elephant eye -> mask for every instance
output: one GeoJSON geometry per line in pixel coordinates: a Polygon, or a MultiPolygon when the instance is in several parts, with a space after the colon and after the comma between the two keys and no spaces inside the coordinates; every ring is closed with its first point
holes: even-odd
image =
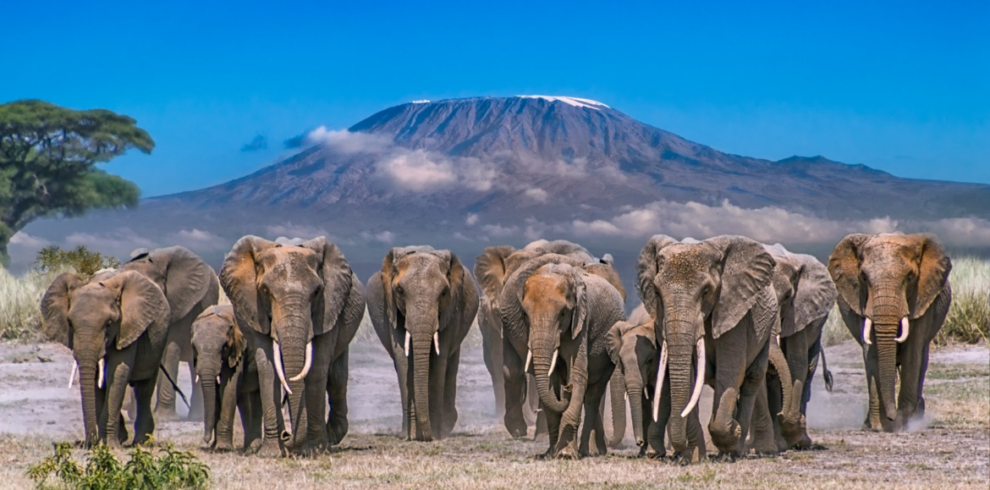
{"type": "Polygon", "coordinates": [[[395,288],[395,292],[400,295],[404,294],[404,290],[402,286],[401,285],[397,285],[395,288]]]}

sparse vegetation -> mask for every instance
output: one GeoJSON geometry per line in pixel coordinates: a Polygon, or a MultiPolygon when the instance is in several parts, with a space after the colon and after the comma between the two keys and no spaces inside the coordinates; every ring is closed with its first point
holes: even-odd
{"type": "Polygon", "coordinates": [[[18,278],[9,273],[6,269],[0,268],[0,339],[7,340],[30,340],[36,337],[41,330],[41,314],[39,305],[42,296],[47,288],[58,274],[73,270],[67,268],[53,269],[47,272],[32,271],[18,278]]]}
{"type": "Polygon", "coordinates": [[[114,257],[102,255],[99,251],[92,251],[81,245],[71,250],[64,250],[56,245],[51,245],[40,250],[37,255],[35,263],[36,270],[43,273],[58,270],[72,269],[79,275],[81,279],[86,280],[101,269],[117,269],[120,265],[120,261],[114,257]]]}
{"type": "Polygon", "coordinates": [[[143,489],[154,490],[204,488],[210,480],[209,468],[189,452],[178,450],[168,443],[160,451],[160,456],[156,457],[151,450],[138,446],[130,451],[131,460],[124,464],[106,446],[100,445],[87,452],[85,468],[75,461],[71,443],[60,442],[54,445],[54,454],[28,469],[28,475],[36,484],[38,488],[56,488],[63,487],[90,490],[124,490],[143,489]],[[48,482],[53,476],[57,484],[52,487],[48,482]]]}

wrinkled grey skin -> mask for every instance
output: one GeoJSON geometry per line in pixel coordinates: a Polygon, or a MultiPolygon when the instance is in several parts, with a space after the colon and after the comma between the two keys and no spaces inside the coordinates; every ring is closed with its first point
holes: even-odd
{"type": "Polygon", "coordinates": [[[403,411],[403,434],[409,440],[428,440],[448,438],[457,420],[456,399],[457,377],[461,344],[469,331],[477,312],[479,292],[474,280],[455,254],[447,250],[436,250],[427,246],[411,246],[393,249],[384,257],[382,269],[369,279],[366,291],[366,298],[373,325],[383,346],[392,358],[398,378],[403,411]],[[409,353],[406,349],[407,334],[409,338],[409,353]],[[439,345],[433,343],[436,334],[439,345]]]}
{"type": "MultiPolygon", "coordinates": [[[[814,444],[807,432],[806,414],[807,404],[811,396],[811,379],[816,371],[819,356],[825,357],[821,342],[822,331],[835,301],[837,293],[826,266],[811,255],[791,253],[778,244],[764,247],[774,257],[775,263],[773,282],[780,313],[779,346],[785,358],[794,387],[792,391],[794,398],[789,407],[785,407],[780,376],[772,364],[768,371],[766,388],[768,405],[762,405],[763,398],[758,398],[757,413],[754,420],[755,431],[768,430],[767,424],[771,423],[778,450],[811,448],[814,444]],[[780,417],[770,417],[780,412],[780,417]]],[[[830,376],[826,368],[825,373],[827,390],[831,391],[830,376]]],[[[756,436],[761,441],[766,437],[756,436]]]]}
{"type": "Polygon", "coordinates": [[[79,366],[79,382],[83,412],[86,446],[103,443],[118,449],[127,436],[123,428],[121,408],[128,383],[134,387],[138,411],[134,424],[134,444],[144,443],[156,428],[151,405],[160,363],[167,336],[169,309],[165,296],[157,286],[139,273],[128,271],[120,272],[113,271],[96,275],[86,284],[69,272],[56,277],[41,300],[45,337],[62,343],[71,349],[79,366]],[[99,388],[98,365],[101,358],[105,363],[103,388],[99,388]]]}
{"type": "MultiPolygon", "coordinates": [[[[588,250],[581,246],[564,240],[548,241],[543,239],[532,242],[519,251],[510,246],[498,246],[488,247],[476,259],[474,271],[482,292],[478,316],[479,329],[482,333],[484,358],[488,370],[491,376],[496,399],[497,415],[504,418],[505,427],[514,438],[527,436],[528,426],[535,423],[535,436],[546,432],[546,420],[542,411],[534,418],[538,404],[535,382],[524,373],[511,371],[515,366],[522,367],[522,363],[504,362],[507,343],[503,337],[502,323],[499,300],[506,279],[524,263],[538,256],[551,253],[568,256],[583,263],[598,263],[595,267],[598,273],[609,279],[620,292],[625,301],[625,292],[611,264],[611,257],[607,256],[602,259],[595,259],[588,250]]],[[[608,445],[614,447],[620,443],[625,431],[625,403],[621,395],[623,390],[618,384],[612,385],[613,436],[608,445]]]]}
{"type": "Polygon", "coordinates": [[[546,415],[549,435],[549,447],[545,456],[573,458],[589,454],[590,433],[595,433],[595,452],[605,454],[604,428],[599,409],[614,366],[606,350],[606,332],[615,322],[624,319],[621,295],[606,279],[585,269],[582,262],[558,254],[546,254],[530,260],[509,276],[499,300],[502,316],[504,338],[508,345],[504,358],[508,372],[522,373],[527,352],[532,351],[531,371],[535,377],[541,408],[546,415]],[[579,448],[576,435],[583,409],[586,414],[579,448]],[[554,371],[550,370],[555,350],[560,353],[554,371]]]}
{"type": "Polygon", "coordinates": [[[730,459],[745,453],[745,440],[760,387],[764,384],[769,354],[768,339],[779,323],[776,298],[771,281],[775,262],[759,243],[741,236],[719,236],[699,242],[691,240],[681,242],[664,235],[656,235],[649,240],[639,256],[637,288],[643,302],[652,317],[658,343],[666,341],[669,349],[667,374],[664,384],[669,384],[671,391],[670,439],[675,456],[683,462],[690,460],[686,418],[681,416],[694,389],[698,339],[704,339],[705,357],[704,381],[715,389],[712,417],[708,425],[712,440],[722,456],[730,459]]]}
{"type": "Polygon", "coordinates": [[[255,443],[261,443],[262,413],[257,367],[248,345],[236,323],[233,307],[229,305],[212,306],[199,315],[192,325],[192,345],[196,375],[203,393],[204,433],[204,443],[216,451],[223,452],[233,450],[233,427],[236,409],[239,413],[244,436],[243,448],[248,449],[255,443]]]}
{"type": "MultiPolygon", "coordinates": [[[[187,248],[179,246],[150,250],[139,249],[132,252],[132,259],[121,266],[121,270],[131,270],[141,273],[153,281],[163,292],[169,303],[170,313],[168,339],[163,357],[163,365],[173,381],[178,381],[178,367],[180,361],[187,363],[191,378],[194,373],[192,348],[190,343],[192,323],[199,314],[217,303],[219,295],[219,285],[215,271],[198,256],[187,248]]],[[[160,421],[176,418],[176,392],[164,373],[159,373],[155,418],[160,421]]],[[[194,386],[189,401],[189,420],[200,420],[203,416],[200,386],[194,386]]]]}
{"type": "MultiPolygon", "coordinates": [[[[664,440],[666,427],[670,412],[670,385],[665,383],[660,406],[659,422],[653,422],[652,405],[656,387],[656,375],[658,368],[660,351],[656,339],[653,321],[642,304],[633,311],[628,321],[619,321],[609,330],[607,347],[610,355],[617,366],[616,371],[622,375],[629,399],[635,440],[640,449],[640,456],[659,458],[666,455],[664,440]]],[[[698,418],[699,410],[695,408],[688,416],[687,428],[689,451],[698,453],[699,458],[706,454],[704,435],[698,418]]]]}
{"type": "Polygon", "coordinates": [[[952,298],[949,274],[953,265],[935,235],[926,234],[884,234],[874,235],[854,234],[844,237],[830,255],[828,267],[838,292],[838,306],[848,330],[862,347],[870,396],[868,414],[863,427],[868,430],[899,431],[912,421],[922,419],[924,415],[924,399],[922,391],[928,360],[930,343],[944,323],[952,298]],[[909,334],[902,344],[895,339],[903,333],[899,323],[906,317],[909,323],[909,334]],[[871,319],[870,345],[864,341],[864,320],[871,319]],[[900,390],[895,404],[895,381],[899,376],[900,390]]]}
{"type": "Polygon", "coordinates": [[[295,245],[283,245],[250,235],[241,238],[226,257],[220,275],[221,285],[230,297],[238,324],[244,332],[258,368],[265,435],[259,452],[266,456],[287,455],[286,442],[295,453],[305,455],[324,450],[339,442],[347,433],[347,405],[348,347],[356,332],[364,313],[363,286],[336,245],[320,237],[295,245]],[[285,433],[280,409],[282,388],[275,369],[275,348],[280,352],[285,379],[291,393],[287,396],[292,434],[285,433]],[[312,343],[311,369],[304,375],[306,345],[312,343]],[[326,417],[328,395],[331,409],[328,421],[326,417]]]}

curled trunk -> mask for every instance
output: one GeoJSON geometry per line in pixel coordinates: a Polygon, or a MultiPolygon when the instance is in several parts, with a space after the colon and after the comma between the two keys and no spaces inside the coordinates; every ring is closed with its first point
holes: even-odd
{"type": "Polygon", "coordinates": [[[558,413],[563,413],[568,407],[567,401],[559,398],[552,390],[550,379],[551,374],[550,369],[556,349],[556,344],[553,334],[539,333],[548,330],[556,332],[555,328],[551,327],[531,329],[531,340],[534,370],[539,398],[544,407],[558,413]]]}
{"type": "Polygon", "coordinates": [[[800,420],[800,402],[795,397],[793,378],[786,359],[780,347],[775,342],[771,341],[769,347],[769,361],[775,368],[778,374],[780,380],[782,391],[782,409],[780,415],[782,424],[798,424],[800,420]]]}

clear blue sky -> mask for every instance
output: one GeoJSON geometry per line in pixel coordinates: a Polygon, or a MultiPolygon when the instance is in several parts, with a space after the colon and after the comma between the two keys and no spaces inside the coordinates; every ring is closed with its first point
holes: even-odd
{"type": "Polygon", "coordinates": [[[2,8],[0,101],[35,97],[75,108],[107,108],[135,117],[158,143],[152,156],[128,155],[107,168],[137,182],[148,197],[227,181],[274,162],[283,153],[282,141],[317,125],[344,128],[383,108],[414,99],[526,94],[569,95],[597,99],[647,123],[728,152],[771,159],[819,154],[848,163],[864,163],[902,176],[990,183],[990,2],[643,2],[435,2],[426,6],[403,2],[126,2],[6,2],[2,8]],[[260,134],[268,139],[267,150],[241,151],[260,134]]]}

